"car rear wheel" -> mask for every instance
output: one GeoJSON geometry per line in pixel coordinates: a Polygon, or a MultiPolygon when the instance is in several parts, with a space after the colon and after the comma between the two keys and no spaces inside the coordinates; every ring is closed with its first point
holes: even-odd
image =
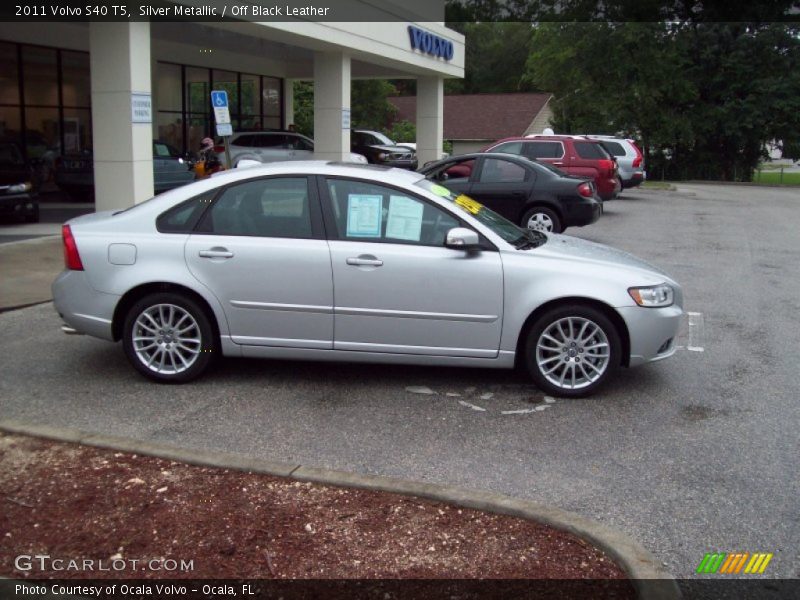
{"type": "Polygon", "coordinates": [[[535,322],[526,339],[525,356],[526,365],[536,385],[546,393],[564,397],[584,397],[592,394],[606,383],[616,372],[621,362],[621,344],[620,337],[614,325],[601,311],[589,306],[571,304],[549,310],[535,322]]]}
{"type": "Polygon", "coordinates": [[[525,213],[521,221],[521,226],[532,230],[557,233],[561,233],[563,231],[561,222],[557,214],[551,209],[544,207],[533,207],[525,213]]]}
{"type": "Polygon", "coordinates": [[[210,319],[204,310],[194,301],[182,295],[173,293],[159,293],[146,296],[134,304],[129,311],[124,324],[123,345],[126,356],[135,368],[148,378],[161,382],[186,382],[198,377],[208,369],[218,353],[218,345],[210,319]]]}

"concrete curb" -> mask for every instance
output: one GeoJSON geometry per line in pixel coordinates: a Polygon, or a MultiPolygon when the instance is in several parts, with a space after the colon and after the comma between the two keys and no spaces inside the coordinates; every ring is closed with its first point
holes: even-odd
{"type": "Polygon", "coordinates": [[[650,600],[676,600],[682,597],[674,578],[652,554],[628,536],[598,522],[567,511],[533,502],[493,493],[385,477],[344,472],[273,461],[254,459],[235,454],[182,449],[171,446],[126,438],[88,433],[73,429],[27,424],[12,420],[0,420],[0,431],[80,444],[174,460],[200,466],[218,467],[292,478],[301,481],[344,487],[351,487],[411,495],[466,507],[533,520],[574,534],[589,541],[615,559],[630,576],[640,598],[650,600]]]}

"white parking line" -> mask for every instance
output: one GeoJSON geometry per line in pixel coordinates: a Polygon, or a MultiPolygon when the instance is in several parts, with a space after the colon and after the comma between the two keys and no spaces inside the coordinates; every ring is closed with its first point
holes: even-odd
{"type": "Polygon", "coordinates": [[[689,339],[686,347],[688,351],[700,352],[704,352],[704,322],[703,313],[697,312],[687,312],[689,328],[689,339]]]}
{"type": "Polygon", "coordinates": [[[473,410],[477,411],[486,412],[486,409],[482,407],[472,404],[463,400],[459,400],[458,403],[473,410]]]}

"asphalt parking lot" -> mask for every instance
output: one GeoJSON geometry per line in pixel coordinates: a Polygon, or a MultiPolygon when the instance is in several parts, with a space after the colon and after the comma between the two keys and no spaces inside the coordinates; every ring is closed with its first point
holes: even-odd
{"type": "Polygon", "coordinates": [[[594,225],[567,233],[626,249],[669,271],[683,286],[692,324],[684,323],[677,354],[669,360],[625,372],[596,398],[550,401],[518,374],[504,371],[228,360],[203,380],[184,386],[159,386],[145,381],[127,364],[120,347],[86,337],[63,336],[51,303],[0,314],[1,361],[0,408],[2,418],[138,438],[192,448],[213,449],[307,465],[486,489],[554,505],[593,518],[624,531],[657,555],[676,576],[691,576],[706,552],[774,552],[766,577],[800,577],[800,522],[798,345],[800,338],[800,192],[796,189],[698,185],[680,185],[677,192],[634,190],[607,204],[604,216],[594,225]]]}

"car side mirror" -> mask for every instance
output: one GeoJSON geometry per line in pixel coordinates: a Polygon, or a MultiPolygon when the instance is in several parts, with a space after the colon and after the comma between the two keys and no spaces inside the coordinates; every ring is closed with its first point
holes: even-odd
{"type": "Polygon", "coordinates": [[[480,242],[478,233],[468,228],[457,227],[449,230],[446,235],[445,246],[452,249],[456,249],[467,250],[474,249],[480,246],[480,242]]]}

